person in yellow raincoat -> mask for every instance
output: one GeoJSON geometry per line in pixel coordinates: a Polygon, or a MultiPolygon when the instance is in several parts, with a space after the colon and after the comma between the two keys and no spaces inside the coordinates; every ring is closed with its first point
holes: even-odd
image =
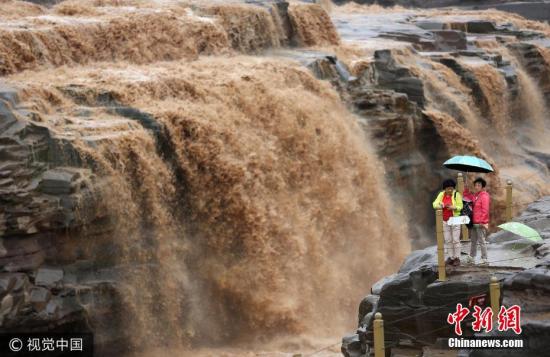
{"type": "Polygon", "coordinates": [[[461,245],[460,241],[461,225],[449,225],[449,219],[453,216],[460,216],[463,206],[462,195],[455,189],[456,185],[455,181],[451,179],[448,179],[443,182],[441,191],[433,202],[433,208],[436,209],[441,208],[443,216],[443,232],[445,244],[445,248],[446,264],[456,266],[460,265],[460,261],[461,245]]]}

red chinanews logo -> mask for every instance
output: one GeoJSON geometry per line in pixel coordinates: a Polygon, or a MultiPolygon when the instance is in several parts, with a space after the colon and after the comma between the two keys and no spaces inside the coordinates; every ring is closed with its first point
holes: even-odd
{"type": "MultiPolygon", "coordinates": [[[[517,305],[514,305],[508,308],[501,306],[498,316],[498,331],[504,331],[513,330],[516,334],[520,334],[522,330],[520,321],[521,307],[517,305]]],[[[483,328],[487,333],[493,329],[493,312],[491,308],[487,307],[484,309],[476,305],[473,306],[474,311],[472,314],[474,321],[472,324],[472,329],[477,332],[481,331],[483,328]]],[[[456,312],[448,314],[447,322],[454,325],[455,334],[461,336],[462,334],[462,329],[461,322],[470,314],[470,310],[459,303],[456,306],[456,312]]]]}

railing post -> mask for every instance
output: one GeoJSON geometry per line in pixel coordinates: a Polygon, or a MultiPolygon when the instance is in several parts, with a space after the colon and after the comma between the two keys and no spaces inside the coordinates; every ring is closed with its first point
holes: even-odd
{"type": "Polygon", "coordinates": [[[500,283],[496,277],[492,275],[490,285],[490,296],[491,306],[493,313],[493,319],[496,319],[498,315],[500,308],[500,283]]]}
{"type": "MultiPolygon", "coordinates": [[[[457,190],[463,197],[464,189],[464,178],[462,173],[458,173],[457,182],[457,190]]],[[[466,225],[461,225],[461,240],[464,241],[469,241],[469,235],[468,230],[466,225]]]]}
{"type": "Polygon", "coordinates": [[[385,347],[384,330],[384,326],[381,313],[377,312],[375,315],[375,319],[373,325],[374,341],[374,345],[375,357],[385,357],[385,347]]]}
{"type": "Polygon", "coordinates": [[[464,180],[463,175],[462,173],[458,173],[457,182],[457,191],[461,194],[463,194],[464,188],[464,180]]]}
{"type": "Polygon", "coordinates": [[[506,193],[506,221],[508,222],[512,220],[512,196],[513,184],[511,180],[507,180],[506,193]]]}
{"type": "Polygon", "coordinates": [[[439,281],[445,281],[446,279],[445,263],[444,248],[443,225],[442,209],[438,208],[436,211],[436,231],[437,243],[438,265],[438,275],[439,281]]]}

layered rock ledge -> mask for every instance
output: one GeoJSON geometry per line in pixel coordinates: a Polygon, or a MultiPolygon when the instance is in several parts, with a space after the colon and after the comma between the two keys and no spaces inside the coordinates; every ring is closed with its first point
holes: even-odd
{"type": "MultiPolygon", "coordinates": [[[[447,315],[455,310],[457,302],[469,307],[470,299],[480,295],[489,296],[489,284],[491,276],[496,276],[501,284],[501,304],[508,307],[516,304],[521,306],[521,325],[524,332],[520,335],[529,344],[520,352],[525,356],[543,356],[550,347],[548,337],[550,333],[550,232],[550,197],[546,196],[528,206],[529,207],[513,220],[529,225],[539,232],[544,241],[536,243],[505,231],[500,231],[488,236],[488,266],[461,266],[457,268],[447,268],[448,280],[443,282],[437,280],[437,255],[435,246],[412,252],[405,260],[398,272],[382,279],[372,286],[371,293],[360,303],[358,313],[358,328],[356,333],[343,338],[342,353],[347,357],[368,356],[373,346],[372,324],[374,313],[381,312],[384,320],[386,345],[400,355],[407,355],[426,347],[423,355],[432,355],[429,349],[445,348],[447,338],[454,336],[453,326],[447,323],[447,315]]],[[[461,356],[510,356],[518,352],[502,350],[460,350],[461,356]]],[[[471,315],[463,326],[464,336],[473,336],[471,315]]],[[[468,243],[463,243],[463,258],[469,250],[468,243]]],[[[506,335],[505,332],[492,331],[491,336],[506,335]]]]}

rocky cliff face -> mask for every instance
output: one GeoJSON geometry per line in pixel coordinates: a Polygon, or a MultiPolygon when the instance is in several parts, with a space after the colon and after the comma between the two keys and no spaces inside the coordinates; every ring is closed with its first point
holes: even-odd
{"type": "MultiPolygon", "coordinates": [[[[310,64],[319,78],[331,80],[342,96],[360,117],[366,131],[382,157],[393,196],[398,202],[406,202],[402,207],[403,219],[408,219],[411,237],[416,237],[420,243],[423,237],[431,235],[425,228],[433,226],[433,213],[428,209],[420,212],[417,207],[420,202],[427,207],[439,184],[445,177],[456,174],[439,166],[449,157],[463,153],[469,153],[486,159],[496,168],[496,175],[487,176],[495,202],[491,212],[496,221],[502,221],[503,183],[498,177],[518,174],[517,169],[531,171],[525,184],[542,188],[541,194],[547,190],[546,177],[549,163],[546,149],[539,151],[536,130],[543,130],[548,124],[547,71],[549,67],[546,48],[540,45],[546,38],[546,32],[532,29],[530,25],[520,30],[522,24],[506,24],[493,20],[502,13],[489,13],[484,17],[467,18],[467,13],[412,12],[405,10],[394,10],[386,14],[377,10],[369,14],[365,9],[365,15],[348,13],[345,6],[340,12],[334,10],[334,21],[343,38],[359,46],[383,37],[393,49],[373,49],[370,60],[354,57],[347,59],[350,69],[333,57],[310,64]],[[517,166],[507,159],[516,156],[526,158],[532,168],[517,166]],[[509,138],[511,132],[515,138],[502,142],[503,137],[509,138]],[[362,33],[357,33],[353,28],[363,28],[362,33]]],[[[537,196],[518,194],[524,202],[517,202],[518,209],[537,196]]]]}
{"type": "MultiPolygon", "coordinates": [[[[0,278],[1,314],[0,324],[3,331],[106,331],[98,345],[108,345],[112,348],[120,341],[125,329],[117,323],[123,310],[119,281],[128,280],[128,267],[112,265],[120,249],[113,246],[112,237],[115,223],[105,200],[109,178],[93,173],[96,162],[75,148],[74,138],[44,126],[41,111],[30,103],[22,102],[16,91],[3,86],[1,92],[0,111],[2,115],[2,171],[3,175],[1,196],[2,208],[1,254],[0,263],[3,271],[0,278]]],[[[102,139],[89,131],[85,140],[92,145],[102,139]]],[[[135,126],[132,118],[125,121],[111,124],[135,126]]],[[[86,123],[77,126],[85,136],[86,123]]],[[[64,121],[65,128],[69,130],[71,124],[64,121]]],[[[140,114],[136,111],[128,110],[128,113],[140,114]]],[[[112,108],[123,112],[125,108],[112,108]]],[[[83,112],[81,118],[89,116],[83,112]]]]}
{"type": "MultiPolygon", "coordinates": [[[[489,294],[490,276],[496,276],[501,283],[501,304],[508,307],[517,304],[522,307],[521,321],[523,332],[521,337],[528,341],[528,346],[520,353],[530,356],[544,355],[549,347],[550,322],[546,316],[550,309],[548,301],[550,275],[548,253],[550,234],[550,197],[545,197],[531,205],[514,220],[528,225],[539,231],[544,242],[534,243],[504,231],[489,236],[489,266],[467,266],[449,270],[448,280],[444,282],[437,281],[437,258],[436,247],[431,247],[411,253],[396,274],[386,277],[373,285],[370,295],[364,298],[359,307],[358,333],[343,338],[342,351],[345,356],[366,356],[372,345],[372,324],[374,313],[381,312],[384,319],[386,344],[396,350],[433,345],[439,339],[445,339],[453,335],[452,326],[446,323],[447,316],[459,303],[467,307],[472,297],[489,294]]],[[[491,350],[464,350],[461,355],[478,356],[517,355],[517,351],[491,350]]],[[[471,320],[466,322],[464,329],[465,336],[472,336],[471,320]]],[[[499,335],[505,336],[505,332],[491,331],[492,336],[499,335]]]]}

